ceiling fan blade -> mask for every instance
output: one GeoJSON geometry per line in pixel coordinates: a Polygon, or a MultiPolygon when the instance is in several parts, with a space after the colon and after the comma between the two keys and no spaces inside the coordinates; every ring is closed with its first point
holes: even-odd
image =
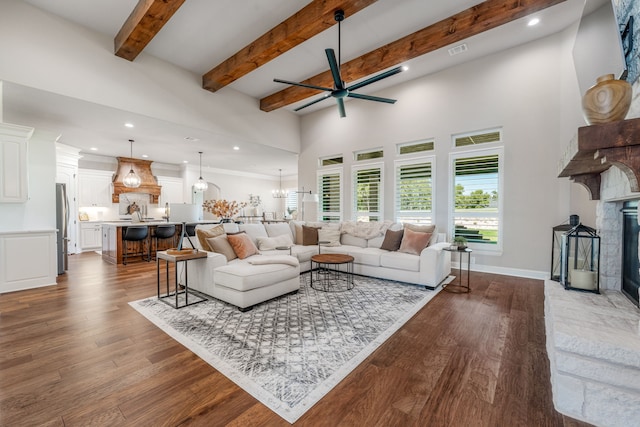
{"type": "Polygon", "coordinates": [[[365,86],[394,75],[399,73],[403,71],[403,67],[400,66],[395,68],[379,74],[375,76],[358,83],[352,85],[346,88],[351,91],[365,86]]]}
{"type": "Polygon", "coordinates": [[[342,98],[336,98],[337,102],[340,116],[342,118],[346,117],[346,113],[344,103],[344,99],[342,98]]]}
{"type": "Polygon", "coordinates": [[[333,49],[325,49],[326,54],[336,89],[341,90],[339,89],[344,89],[344,83],[341,78],[339,71],[339,65],[337,62],[334,51],[333,49]]]}
{"type": "Polygon", "coordinates": [[[300,110],[310,106],[326,99],[331,95],[329,94],[328,94],[310,102],[299,107],[294,109],[296,112],[300,110]]]}
{"type": "Polygon", "coordinates": [[[347,96],[353,98],[361,99],[366,100],[381,102],[392,104],[393,104],[398,100],[387,98],[385,98],[373,96],[354,93],[350,92],[347,96]]]}
{"type": "Polygon", "coordinates": [[[277,79],[274,78],[274,82],[283,83],[307,88],[331,92],[333,89],[329,88],[312,85],[301,83],[277,79]]]}

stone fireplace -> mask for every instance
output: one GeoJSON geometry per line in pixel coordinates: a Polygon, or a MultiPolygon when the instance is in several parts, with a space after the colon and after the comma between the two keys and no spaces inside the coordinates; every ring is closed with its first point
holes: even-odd
{"type": "MultiPolygon", "coordinates": [[[[554,405],[559,412],[599,426],[622,426],[637,425],[640,415],[640,309],[622,293],[623,261],[623,207],[631,200],[640,200],[640,118],[601,125],[580,128],[560,165],[560,176],[566,176],[587,187],[593,199],[597,200],[596,227],[600,236],[600,295],[565,290],[559,283],[549,280],[545,281],[545,321],[554,405]]],[[[635,254],[627,260],[636,270],[639,266],[636,241],[635,254]]]]}

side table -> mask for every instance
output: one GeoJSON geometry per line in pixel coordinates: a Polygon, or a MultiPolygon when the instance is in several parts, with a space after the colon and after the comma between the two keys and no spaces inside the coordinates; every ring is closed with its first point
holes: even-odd
{"type": "Polygon", "coordinates": [[[191,260],[195,260],[207,257],[207,253],[203,251],[190,252],[177,254],[171,254],[166,251],[157,252],[157,298],[176,309],[199,303],[208,300],[196,291],[190,290],[188,286],[188,274],[186,266],[187,262],[191,260]],[[160,288],[161,280],[160,267],[161,263],[160,259],[165,261],[166,279],[166,294],[161,294],[160,288]],[[180,262],[184,263],[184,290],[179,292],[178,270],[178,266],[180,262]],[[174,278],[175,288],[174,292],[170,292],[169,263],[174,263],[174,278]],[[179,304],[179,295],[184,295],[184,304],[179,304]],[[198,299],[189,303],[189,294],[190,294],[198,299]],[[169,300],[175,295],[175,304],[169,300]]]}
{"type": "Polygon", "coordinates": [[[458,284],[451,283],[443,285],[443,289],[450,292],[457,293],[466,293],[470,292],[470,256],[473,251],[469,248],[461,249],[453,249],[449,246],[441,249],[453,253],[459,253],[458,278],[458,284]],[[463,262],[465,253],[467,256],[467,269],[466,286],[463,285],[462,275],[463,269],[463,262]]]}

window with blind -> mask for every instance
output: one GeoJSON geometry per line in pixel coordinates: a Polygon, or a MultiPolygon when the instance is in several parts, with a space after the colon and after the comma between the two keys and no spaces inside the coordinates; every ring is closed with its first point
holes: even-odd
{"type": "Polygon", "coordinates": [[[353,190],[352,199],[354,202],[354,216],[356,221],[370,222],[382,220],[383,194],[383,164],[370,164],[365,166],[353,167],[353,190]]]}
{"type": "Polygon", "coordinates": [[[395,219],[397,222],[408,223],[431,224],[433,221],[433,174],[432,170],[433,166],[433,157],[414,159],[410,161],[396,161],[395,172],[395,219]]]}
{"type": "Polygon", "coordinates": [[[490,250],[497,250],[501,249],[502,200],[501,195],[502,169],[502,148],[452,154],[453,182],[454,182],[452,215],[453,223],[452,235],[465,237],[470,246],[490,250]]]}
{"type": "Polygon", "coordinates": [[[318,191],[319,197],[318,210],[318,217],[320,221],[327,222],[336,222],[341,221],[343,216],[342,209],[342,196],[341,192],[342,184],[342,169],[333,169],[331,170],[323,170],[318,172],[318,191]]]}
{"type": "Polygon", "coordinates": [[[285,200],[285,208],[287,212],[288,215],[290,215],[298,210],[298,197],[297,188],[293,188],[291,189],[287,189],[287,196],[285,200]]]}

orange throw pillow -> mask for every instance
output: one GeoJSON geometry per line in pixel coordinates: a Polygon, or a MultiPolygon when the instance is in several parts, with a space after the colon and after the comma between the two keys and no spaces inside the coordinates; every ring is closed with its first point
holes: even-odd
{"type": "Polygon", "coordinates": [[[259,254],[259,252],[257,248],[249,236],[245,233],[238,234],[233,234],[235,235],[228,234],[227,238],[230,244],[238,258],[244,259],[252,255],[259,254]]]}

